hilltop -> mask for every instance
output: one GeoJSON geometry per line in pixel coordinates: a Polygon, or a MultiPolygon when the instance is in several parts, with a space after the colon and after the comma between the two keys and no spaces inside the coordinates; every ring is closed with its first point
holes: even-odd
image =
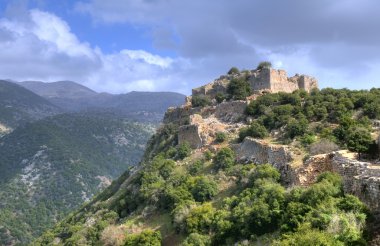
{"type": "Polygon", "coordinates": [[[379,154],[377,122],[380,118],[380,89],[357,91],[329,89],[318,90],[316,79],[302,75],[288,78],[285,73],[263,65],[254,70],[241,72],[236,69],[205,86],[195,89],[184,105],[168,109],[162,125],[149,142],[142,162],[137,168],[126,172],[90,202],[58,224],[36,241],[34,245],[65,244],[104,245],[289,245],[364,245],[369,242],[376,246],[376,234],[370,234],[379,225],[369,218],[379,211],[379,166],[377,162],[379,154]],[[280,79],[271,75],[281,74],[280,79]]]}
{"type": "Polygon", "coordinates": [[[34,93],[20,86],[8,81],[0,80],[0,135],[9,132],[13,129],[22,124],[31,121],[36,120],[62,112],[60,108],[34,93]]]}
{"type": "Polygon", "coordinates": [[[127,118],[142,122],[159,123],[168,107],[173,106],[178,106],[182,104],[185,96],[179,93],[167,92],[138,92],[134,91],[124,94],[97,93],[89,88],[75,82],[69,81],[50,82],[50,83],[35,81],[18,82],[18,84],[32,91],[66,112],[94,111],[103,113],[106,112],[121,115],[127,118]]]}

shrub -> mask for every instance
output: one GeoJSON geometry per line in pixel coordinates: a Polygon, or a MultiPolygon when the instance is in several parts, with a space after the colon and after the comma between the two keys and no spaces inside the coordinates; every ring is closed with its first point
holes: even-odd
{"type": "Polygon", "coordinates": [[[210,236],[206,235],[202,235],[197,233],[191,233],[186,239],[182,245],[185,246],[207,246],[211,245],[211,240],[210,236]]]}
{"type": "Polygon", "coordinates": [[[222,103],[226,98],[226,96],[222,93],[218,92],[215,97],[215,98],[217,102],[218,103],[222,103]]]}
{"type": "Polygon", "coordinates": [[[216,135],[215,140],[217,143],[221,143],[225,141],[227,138],[227,137],[226,133],[222,132],[217,132],[216,135]]]}
{"type": "Polygon", "coordinates": [[[194,175],[198,174],[203,167],[203,162],[201,160],[197,160],[188,167],[188,172],[189,170],[190,175],[194,175]]]}
{"type": "Polygon", "coordinates": [[[314,143],[310,145],[309,150],[311,155],[315,155],[322,154],[331,153],[331,152],[339,150],[339,146],[333,142],[327,139],[322,139],[318,142],[314,143]]]}
{"type": "Polygon", "coordinates": [[[262,61],[264,62],[260,62],[257,67],[257,70],[266,69],[270,69],[272,66],[271,62],[267,61],[262,61]]]}
{"type": "Polygon", "coordinates": [[[253,122],[249,127],[243,128],[240,130],[239,135],[239,140],[242,141],[243,141],[245,137],[249,136],[250,137],[262,139],[268,136],[269,134],[266,128],[261,124],[257,122],[253,122]]]}
{"type": "Polygon", "coordinates": [[[212,206],[211,203],[205,203],[192,209],[191,209],[186,220],[186,228],[189,233],[204,233],[208,234],[211,229],[215,212],[215,210],[212,206]]]}
{"type": "Polygon", "coordinates": [[[231,80],[227,88],[227,93],[228,93],[230,98],[234,100],[245,100],[245,98],[251,95],[251,88],[249,82],[242,78],[237,78],[231,80]]]}
{"type": "Polygon", "coordinates": [[[161,236],[160,232],[151,230],[145,230],[139,234],[137,234],[127,235],[126,240],[124,246],[160,246],[161,244],[161,236]]]}
{"type": "Polygon", "coordinates": [[[206,161],[210,161],[212,159],[213,155],[211,151],[210,150],[206,150],[204,153],[204,157],[206,161]]]}
{"type": "Polygon", "coordinates": [[[189,143],[185,142],[185,143],[180,144],[177,149],[177,159],[181,160],[189,156],[190,156],[192,148],[191,150],[191,148],[189,143]]]}
{"type": "Polygon", "coordinates": [[[203,107],[207,106],[211,104],[211,101],[209,97],[205,95],[195,95],[193,96],[192,97],[192,107],[203,107]]]}
{"type": "Polygon", "coordinates": [[[280,176],[281,176],[278,170],[271,165],[269,164],[261,164],[263,165],[258,165],[252,174],[252,178],[253,180],[262,179],[271,179],[276,182],[280,180],[280,176]]]}
{"type": "Polygon", "coordinates": [[[230,148],[226,147],[219,150],[214,159],[214,164],[217,170],[218,169],[225,169],[230,167],[234,165],[235,161],[235,153],[230,148]]]}
{"type": "Polygon", "coordinates": [[[238,68],[236,67],[232,67],[228,72],[229,75],[236,74],[238,74],[240,72],[238,68]]]}
{"type": "Polygon", "coordinates": [[[196,177],[196,178],[191,191],[193,195],[195,200],[199,202],[203,202],[209,200],[217,194],[218,190],[218,188],[216,182],[212,179],[208,178],[204,176],[199,176],[201,177],[196,177]]]}

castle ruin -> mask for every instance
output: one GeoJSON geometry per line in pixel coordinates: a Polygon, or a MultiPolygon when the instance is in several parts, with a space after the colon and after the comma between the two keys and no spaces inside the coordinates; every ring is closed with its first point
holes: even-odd
{"type": "Polygon", "coordinates": [[[309,92],[314,88],[318,88],[318,84],[317,80],[313,77],[305,75],[296,75],[292,77],[288,77],[286,70],[268,68],[264,68],[260,69],[242,72],[237,74],[224,75],[212,82],[203,86],[196,88],[192,90],[192,96],[206,95],[212,98],[214,98],[218,92],[219,93],[226,94],[228,85],[231,80],[235,78],[245,77],[249,83],[252,91],[255,93],[266,92],[274,93],[281,92],[285,92],[290,93],[294,91],[299,89],[303,89],[309,92]]]}

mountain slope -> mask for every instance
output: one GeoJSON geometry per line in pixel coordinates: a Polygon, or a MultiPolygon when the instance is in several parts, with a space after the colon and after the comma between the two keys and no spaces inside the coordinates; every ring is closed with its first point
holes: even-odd
{"type": "MultiPolygon", "coordinates": [[[[355,153],[335,152],[338,148],[356,150],[369,156],[376,128],[372,128],[369,118],[380,118],[371,109],[380,108],[379,89],[364,91],[334,90],[330,89],[281,93],[256,95],[249,105],[244,101],[234,101],[233,97],[247,97],[244,73],[240,84],[244,87],[229,91],[222,97],[231,99],[223,102],[204,100],[201,107],[198,99],[181,107],[168,110],[163,125],[151,139],[145,153],[143,162],[137,169],[126,172],[109,187],[76,212],[58,224],[36,241],[34,245],[48,245],[54,242],[65,245],[264,245],[366,245],[364,232],[368,220],[369,209],[356,197],[350,194],[354,177],[348,176],[356,164],[361,168],[369,164],[358,164],[358,160],[354,159],[355,153]],[[310,157],[313,151],[320,155],[310,157]],[[346,153],[348,158],[340,155],[346,153]]],[[[377,179],[372,179],[374,188],[379,185],[377,179]]],[[[362,198],[369,198],[367,192],[362,198]]]]}
{"type": "Polygon", "coordinates": [[[70,81],[60,81],[48,83],[37,81],[26,81],[20,82],[18,84],[39,95],[46,98],[54,98],[59,97],[75,99],[76,98],[93,96],[97,94],[96,92],[86,87],[74,82],[70,81]]]}
{"type": "Polygon", "coordinates": [[[128,168],[138,163],[143,153],[144,147],[146,142],[153,132],[153,128],[147,124],[133,123],[120,118],[88,113],[89,114],[64,114],[46,118],[38,121],[20,126],[11,133],[0,139],[0,231],[1,245],[11,245],[18,242],[24,245],[33,238],[37,236],[79,205],[90,198],[101,190],[128,168]]]}
{"type": "Polygon", "coordinates": [[[22,87],[11,82],[0,80],[0,124],[0,128],[9,129],[13,129],[19,125],[27,122],[39,119],[56,114],[62,112],[59,108],[51,103],[47,100],[22,87]]]}
{"type": "Polygon", "coordinates": [[[71,81],[64,81],[48,83],[40,82],[27,81],[18,83],[22,86],[45,98],[55,105],[69,112],[88,111],[94,111],[111,112],[124,115],[126,117],[144,122],[145,121],[159,123],[168,107],[178,106],[182,104],[185,98],[183,94],[168,92],[133,92],[115,95],[106,93],[97,93],[86,87],[71,81]]]}

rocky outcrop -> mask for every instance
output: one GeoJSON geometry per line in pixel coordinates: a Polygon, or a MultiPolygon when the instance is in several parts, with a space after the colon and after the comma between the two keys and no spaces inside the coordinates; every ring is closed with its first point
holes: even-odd
{"type": "Polygon", "coordinates": [[[294,183],[294,174],[291,165],[293,158],[291,151],[289,150],[287,146],[269,144],[264,141],[246,137],[242,143],[237,150],[237,160],[240,162],[252,162],[256,164],[264,164],[268,163],[272,165],[278,169],[282,175],[282,179],[285,184],[290,184],[294,183]]]}

